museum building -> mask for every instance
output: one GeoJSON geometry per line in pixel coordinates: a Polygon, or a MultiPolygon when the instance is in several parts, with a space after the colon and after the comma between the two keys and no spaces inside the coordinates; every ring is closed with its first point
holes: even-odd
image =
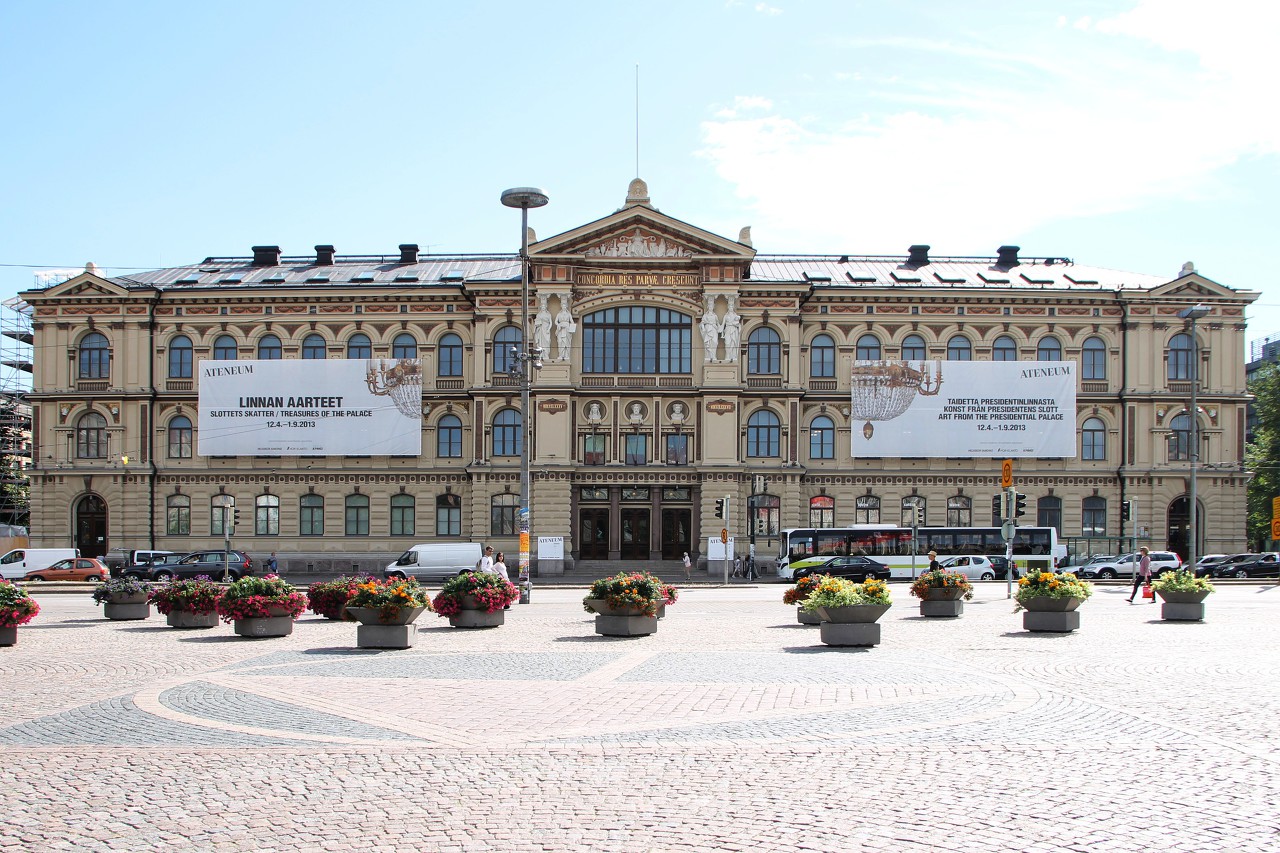
{"type": "Polygon", "coordinates": [[[221,545],[230,518],[219,510],[231,497],[238,512],[232,545],[260,558],[274,550],[287,571],[373,570],[418,542],[475,540],[515,554],[524,438],[520,413],[522,379],[511,370],[528,334],[542,354],[531,380],[530,457],[533,537],[563,537],[565,559],[539,571],[706,557],[708,538],[754,532],[761,557],[776,553],[776,532],[787,527],[907,524],[920,504],[928,525],[989,526],[1000,479],[1000,459],[932,456],[854,457],[851,447],[864,426],[850,374],[857,361],[1076,361],[1075,455],[1016,460],[1016,488],[1028,496],[1030,523],[1056,527],[1075,553],[1117,552],[1137,541],[1186,553],[1192,454],[1190,396],[1198,363],[1198,553],[1241,550],[1246,540],[1244,309],[1259,294],[1218,285],[1187,264],[1173,277],[1118,272],[1001,246],[993,257],[937,257],[921,244],[898,256],[756,254],[748,227],[733,240],[686,223],[654,208],[643,181],[635,180],[620,210],[529,246],[530,301],[523,306],[519,254],[436,256],[405,243],[391,256],[347,256],[324,244],[305,257],[283,256],[277,246],[254,246],[252,257],[224,258],[124,276],[105,276],[91,264],[73,278],[20,295],[34,310],[32,544],[76,546],[90,556],[118,546],[187,550],[221,545]],[[419,360],[421,385],[421,452],[416,455],[199,455],[199,363],[253,359],[419,360]],[[1209,308],[1192,329],[1177,313],[1195,304],[1209,308]],[[729,519],[715,517],[716,501],[729,495],[729,519]]]}

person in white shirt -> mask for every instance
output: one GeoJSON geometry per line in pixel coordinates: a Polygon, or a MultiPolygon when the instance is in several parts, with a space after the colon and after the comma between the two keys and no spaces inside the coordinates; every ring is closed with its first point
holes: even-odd
{"type": "Polygon", "coordinates": [[[494,569],[494,562],[493,558],[494,550],[491,546],[486,546],[480,559],[476,565],[475,570],[479,572],[493,573],[494,569]]]}
{"type": "Polygon", "coordinates": [[[688,552],[683,552],[682,565],[686,578],[686,582],[691,582],[691,570],[692,568],[691,559],[688,552]]]}
{"type": "Polygon", "coordinates": [[[509,581],[509,578],[503,552],[498,552],[495,557],[492,564],[492,572],[496,574],[503,580],[509,581]]]}

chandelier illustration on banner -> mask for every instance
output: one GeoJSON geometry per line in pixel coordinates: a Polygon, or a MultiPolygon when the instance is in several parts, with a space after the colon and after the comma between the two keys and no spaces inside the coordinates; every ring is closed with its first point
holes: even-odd
{"type": "Polygon", "coordinates": [[[369,359],[367,363],[366,382],[370,392],[378,396],[389,396],[399,412],[408,418],[419,419],[422,413],[422,397],[420,365],[417,360],[411,359],[388,360],[384,359],[369,359]]]}
{"type": "Polygon", "coordinates": [[[941,362],[875,361],[855,361],[852,368],[851,383],[851,413],[853,417],[866,420],[862,432],[865,440],[870,440],[874,433],[873,422],[893,420],[904,413],[917,395],[933,396],[939,393],[942,383],[941,362]]]}

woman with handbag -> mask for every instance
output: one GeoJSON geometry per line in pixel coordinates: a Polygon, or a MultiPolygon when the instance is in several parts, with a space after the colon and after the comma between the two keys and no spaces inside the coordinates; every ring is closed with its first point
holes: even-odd
{"type": "MultiPolygon", "coordinates": [[[[1146,585],[1150,585],[1151,575],[1151,561],[1148,548],[1145,545],[1140,548],[1140,558],[1134,572],[1134,577],[1133,588],[1128,599],[1129,603],[1133,603],[1138,591],[1140,583],[1146,585]]],[[[1154,603],[1154,597],[1151,597],[1151,603],[1154,603]]]]}

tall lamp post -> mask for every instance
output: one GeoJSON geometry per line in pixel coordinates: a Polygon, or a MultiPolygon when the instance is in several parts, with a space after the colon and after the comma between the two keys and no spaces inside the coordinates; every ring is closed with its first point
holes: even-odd
{"type": "Polygon", "coordinates": [[[541,367],[541,353],[539,348],[530,346],[529,303],[528,209],[546,205],[550,199],[541,189],[530,187],[519,187],[506,190],[499,197],[504,206],[521,209],[521,247],[520,254],[522,297],[521,308],[522,351],[512,353],[510,372],[513,377],[518,375],[521,389],[520,429],[521,435],[520,506],[518,521],[519,527],[519,580],[524,583],[529,581],[531,574],[530,519],[531,501],[530,444],[531,432],[530,405],[531,367],[541,367]]]}
{"type": "Polygon", "coordinates": [[[1177,312],[1179,317],[1190,322],[1190,332],[1192,340],[1192,362],[1190,374],[1190,445],[1189,452],[1190,474],[1189,481],[1188,562],[1194,570],[1198,556],[1197,540],[1198,534],[1197,516],[1198,512],[1197,495],[1197,466],[1199,451],[1198,409],[1197,404],[1198,376],[1200,364],[1199,349],[1196,325],[1198,319],[1205,317],[1211,311],[1207,305],[1197,304],[1177,312]]]}

